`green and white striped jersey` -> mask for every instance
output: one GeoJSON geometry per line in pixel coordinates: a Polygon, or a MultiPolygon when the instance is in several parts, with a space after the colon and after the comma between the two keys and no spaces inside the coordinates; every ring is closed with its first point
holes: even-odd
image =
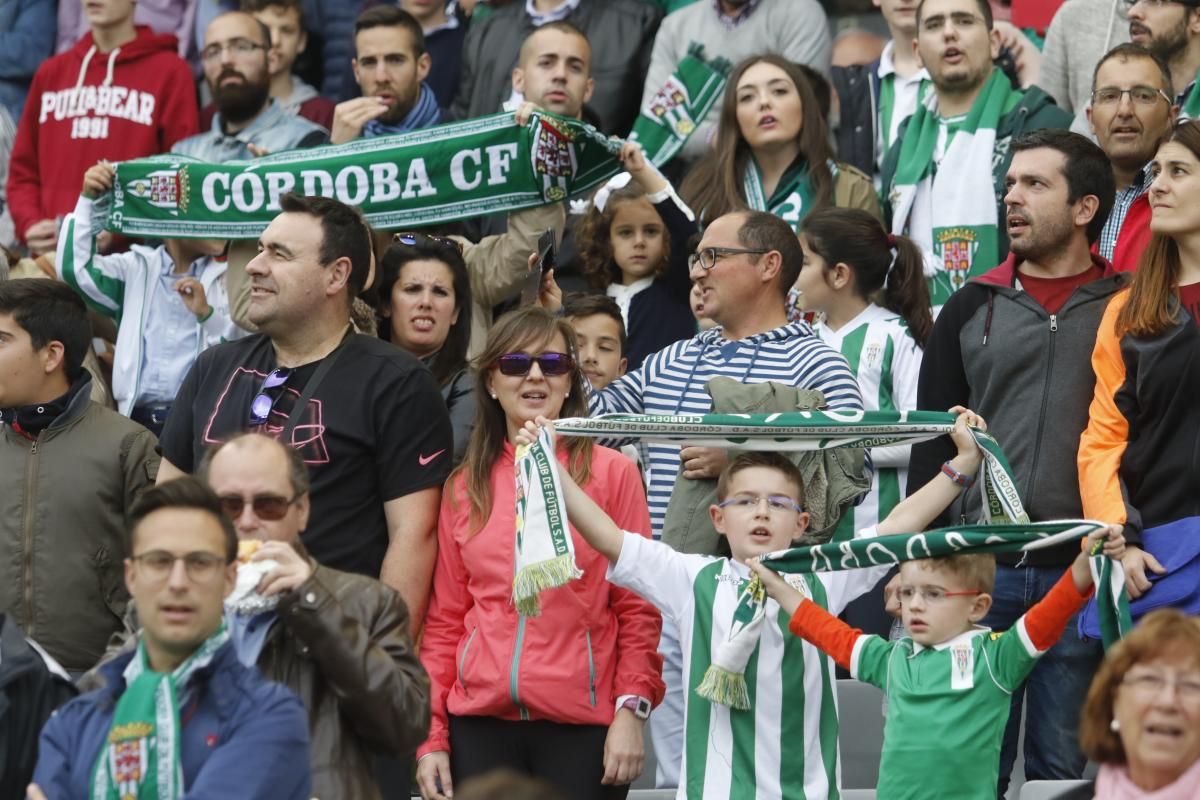
{"type": "MultiPolygon", "coordinates": [[[[679,553],[663,543],[626,533],[619,560],[608,569],[610,582],[633,590],[657,606],[677,626],[682,650],[685,693],[684,753],[677,798],[695,800],[754,800],[758,798],[784,798],[788,800],[839,799],[838,727],[833,660],[788,631],[789,617],[769,598],[765,612],[773,624],[763,625],[760,641],[745,670],[752,709],[743,712],[703,699],[694,693],[711,661],[711,655],[727,636],[742,587],[749,579],[749,568],[730,559],[679,553]]],[[[786,576],[790,583],[832,614],[840,613],[847,604],[873,587],[888,570],[884,567],[822,574],[786,576]]],[[[873,536],[875,530],[864,530],[859,536],[873,536]]]]}
{"type": "MultiPolygon", "coordinates": [[[[908,330],[904,320],[896,314],[872,303],[856,317],[834,332],[821,319],[813,326],[823,341],[841,353],[847,360],[861,390],[865,410],[895,411],[915,409],[922,351],[908,330]]],[[[856,531],[877,525],[904,497],[911,446],[872,448],[871,454],[875,470],[872,487],[859,504],[851,507],[843,517],[834,536],[835,542],[851,539],[856,531]]]]}

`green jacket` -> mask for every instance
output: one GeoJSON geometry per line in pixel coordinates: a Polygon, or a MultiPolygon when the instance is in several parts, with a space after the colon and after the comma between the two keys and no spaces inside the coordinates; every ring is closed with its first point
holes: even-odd
{"type": "Polygon", "coordinates": [[[155,436],[136,422],[90,401],[88,385],[78,390],[65,411],[32,442],[5,424],[0,427],[0,475],[4,475],[4,490],[0,492],[0,610],[6,610],[29,638],[37,642],[68,671],[82,672],[97,663],[111,634],[121,629],[127,598],[122,565],[127,551],[127,512],[139,495],[154,484],[158,462],[155,436]]]}
{"type": "MultiPolygon", "coordinates": [[[[1009,113],[1000,119],[996,133],[996,142],[993,160],[993,186],[996,198],[998,226],[998,260],[1003,261],[1010,249],[1005,222],[1006,211],[1003,199],[1006,195],[1005,180],[1012,158],[1011,145],[1013,139],[1025,133],[1042,129],[1069,129],[1073,119],[1071,114],[1057,106],[1052,97],[1034,85],[1023,92],[1023,98],[1009,113]]],[[[882,200],[885,224],[890,230],[893,214],[890,199],[900,156],[900,148],[911,117],[901,124],[895,142],[885,157],[881,167],[882,200]]]]}

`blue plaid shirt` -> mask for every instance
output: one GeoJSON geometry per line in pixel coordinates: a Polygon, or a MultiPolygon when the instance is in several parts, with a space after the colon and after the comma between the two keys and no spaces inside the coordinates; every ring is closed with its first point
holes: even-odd
{"type": "Polygon", "coordinates": [[[1143,168],[1126,189],[1120,190],[1116,193],[1114,205],[1100,236],[1099,245],[1099,254],[1111,262],[1120,232],[1128,212],[1133,202],[1147,191],[1152,181],[1148,165],[1143,168]]]}

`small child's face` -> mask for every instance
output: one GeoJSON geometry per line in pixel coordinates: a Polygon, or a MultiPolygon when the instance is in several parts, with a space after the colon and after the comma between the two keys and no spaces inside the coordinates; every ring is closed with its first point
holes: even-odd
{"type": "Polygon", "coordinates": [[[595,390],[599,390],[626,373],[627,361],[622,355],[619,325],[616,320],[604,313],[572,318],[569,321],[576,334],[580,367],[595,390]]]}
{"type": "Polygon", "coordinates": [[[987,605],[979,601],[986,594],[965,587],[957,576],[926,561],[907,561],[900,565],[900,591],[902,623],[914,642],[929,647],[946,642],[970,629],[986,613],[987,605]]]}
{"type": "Polygon", "coordinates": [[[705,315],[705,309],[703,301],[703,294],[701,288],[698,284],[693,284],[690,293],[690,304],[692,312],[697,321],[698,329],[705,330],[715,327],[715,322],[710,318],[705,315]]]}
{"type": "Polygon", "coordinates": [[[733,475],[729,483],[727,496],[721,504],[710,506],[710,513],[716,530],[727,537],[733,558],[739,562],[768,553],[789,548],[793,540],[803,535],[809,520],[809,515],[792,507],[779,507],[784,499],[798,506],[796,487],[777,469],[756,466],[743,469],[733,475]],[[753,501],[744,504],[737,501],[753,501]]]}
{"type": "Polygon", "coordinates": [[[615,207],[609,230],[610,244],[615,262],[623,277],[623,283],[628,283],[654,275],[664,259],[666,236],[662,219],[649,201],[644,198],[623,200],[615,207]]]}

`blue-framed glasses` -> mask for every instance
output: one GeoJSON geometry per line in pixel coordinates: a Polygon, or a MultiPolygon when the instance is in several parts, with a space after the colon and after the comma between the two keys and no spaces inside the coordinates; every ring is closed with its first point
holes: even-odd
{"type": "Polygon", "coordinates": [[[804,511],[803,507],[789,497],[782,495],[739,494],[717,504],[719,508],[730,508],[747,512],[757,510],[761,504],[765,501],[769,513],[782,513],[789,512],[800,513],[804,511]]]}

